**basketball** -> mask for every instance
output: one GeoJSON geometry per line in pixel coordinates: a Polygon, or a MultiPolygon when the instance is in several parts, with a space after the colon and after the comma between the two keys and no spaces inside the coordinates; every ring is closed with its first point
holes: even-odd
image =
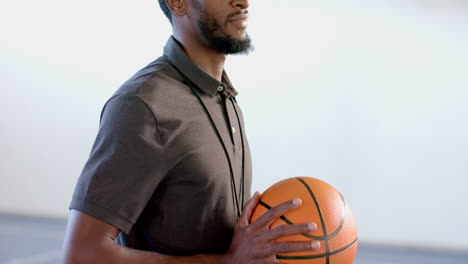
{"type": "Polygon", "coordinates": [[[275,184],[266,190],[262,195],[259,203],[255,209],[251,217],[250,222],[254,222],[271,208],[282,203],[295,198],[300,198],[302,201],[302,205],[280,217],[271,224],[270,229],[283,225],[313,222],[317,223],[317,230],[311,233],[305,233],[301,235],[288,236],[276,240],[277,243],[288,241],[311,241],[315,240],[321,243],[321,248],[315,251],[297,252],[277,255],[277,259],[282,263],[291,264],[352,264],[358,247],[357,230],[356,224],[350,207],[342,195],[333,187],[327,183],[321,180],[309,177],[297,177],[283,180],[275,184]]]}

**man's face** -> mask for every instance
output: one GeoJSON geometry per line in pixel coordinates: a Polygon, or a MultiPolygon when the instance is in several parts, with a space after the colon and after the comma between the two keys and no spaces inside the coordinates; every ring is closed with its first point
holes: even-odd
{"type": "Polygon", "coordinates": [[[248,8],[248,0],[237,0],[232,1],[224,0],[191,0],[192,2],[193,8],[198,14],[197,26],[200,33],[204,39],[213,49],[224,54],[245,54],[252,50],[251,40],[246,31],[248,15],[247,6],[248,8]]]}

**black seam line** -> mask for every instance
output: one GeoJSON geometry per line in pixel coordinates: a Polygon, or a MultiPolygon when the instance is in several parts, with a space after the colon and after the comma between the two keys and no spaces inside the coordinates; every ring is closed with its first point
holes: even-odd
{"type": "Polygon", "coordinates": [[[316,259],[325,257],[329,258],[328,257],[342,252],[347,250],[352,247],[357,243],[358,239],[357,237],[355,240],[348,245],[342,248],[335,251],[329,252],[328,254],[326,253],[314,255],[295,256],[291,256],[277,255],[277,259],[297,260],[312,259],[316,259]]]}
{"type": "MultiPolygon", "coordinates": [[[[293,224],[290,220],[285,217],[286,216],[281,215],[279,218],[283,220],[285,222],[290,225],[293,224]]],[[[270,206],[264,202],[260,200],[259,203],[259,204],[263,206],[267,209],[269,209],[267,210],[271,209],[271,206],[270,206]]]]}
{"type": "MultiPolygon", "coordinates": [[[[314,202],[316,206],[320,219],[323,231],[323,236],[326,237],[327,237],[327,232],[325,223],[321,209],[319,204],[314,194],[311,189],[305,181],[298,177],[296,179],[302,183],[305,186],[314,202]]],[[[326,253],[326,264],[329,264],[329,256],[330,250],[328,240],[328,238],[325,238],[324,241],[326,253]]]]}
{"type": "Polygon", "coordinates": [[[328,238],[332,238],[338,234],[341,230],[344,224],[346,209],[345,211],[346,204],[346,200],[345,202],[344,198],[340,192],[340,197],[343,203],[342,210],[342,214],[339,226],[338,227],[333,233],[325,237],[328,238]]]}
{"type": "MultiPolygon", "coordinates": [[[[345,205],[343,205],[343,216],[341,220],[340,224],[336,231],[335,230],[332,234],[325,237],[323,236],[314,236],[307,233],[301,234],[304,237],[316,240],[321,240],[330,239],[336,236],[341,230],[344,224],[344,219],[345,205]]],[[[282,215],[280,218],[282,220],[286,223],[290,225],[294,224],[293,222],[286,217],[282,215]]],[[[259,203],[261,205],[267,209],[271,209],[271,206],[264,202],[260,200],[259,203]]],[[[344,204],[345,204],[344,198],[341,196],[342,199],[344,204]]]]}

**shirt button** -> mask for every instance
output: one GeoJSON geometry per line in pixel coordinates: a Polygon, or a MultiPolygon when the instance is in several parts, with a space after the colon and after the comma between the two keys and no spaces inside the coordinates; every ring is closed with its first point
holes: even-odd
{"type": "Polygon", "coordinates": [[[221,85],[216,89],[220,92],[222,92],[224,89],[225,88],[221,85]]]}

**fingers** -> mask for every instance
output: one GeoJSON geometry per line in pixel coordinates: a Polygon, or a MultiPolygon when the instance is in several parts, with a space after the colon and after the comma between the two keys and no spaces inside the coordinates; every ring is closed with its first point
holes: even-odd
{"type": "Polygon", "coordinates": [[[284,225],[275,228],[271,230],[269,228],[272,223],[281,216],[301,205],[302,201],[298,199],[291,200],[275,206],[271,208],[263,215],[253,223],[249,225],[249,221],[254,211],[260,200],[260,194],[256,192],[245,206],[240,218],[236,224],[231,244],[228,253],[228,259],[234,259],[233,263],[244,263],[240,260],[259,260],[259,263],[271,263],[282,264],[276,259],[275,255],[289,252],[310,251],[315,250],[320,248],[320,243],[316,241],[290,241],[279,243],[275,242],[278,238],[292,235],[303,234],[315,231],[317,229],[317,225],[313,223],[284,225]]]}
{"type": "Polygon", "coordinates": [[[313,232],[317,229],[317,225],[314,223],[307,223],[303,224],[283,225],[282,225],[273,229],[268,232],[265,233],[265,238],[268,240],[275,240],[282,237],[294,235],[298,235],[306,233],[313,232]]]}
{"type": "Polygon", "coordinates": [[[266,213],[258,219],[253,224],[257,225],[257,226],[265,228],[268,228],[272,222],[273,222],[278,218],[287,212],[300,206],[302,202],[300,199],[296,198],[296,199],[291,200],[278,205],[269,209],[267,213],[266,213]]]}
{"type": "Polygon", "coordinates": [[[247,203],[244,208],[240,218],[238,221],[239,228],[240,227],[244,227],[248,225],[249,224],[249,220],[255,208],[260,200],[260,196],[261,196],[259,192],[255,192],[253,196],[251,198],[247,203]]]}
{"type": "Polygon", "coordinates": [[[289,253],[293,252],[308,251],[312,251],[320,249],[321,245],[318,241],[305,241],[303,242],[289,242],[277,243],[273,245],[273,250],[275,254],[289,253]]]}

